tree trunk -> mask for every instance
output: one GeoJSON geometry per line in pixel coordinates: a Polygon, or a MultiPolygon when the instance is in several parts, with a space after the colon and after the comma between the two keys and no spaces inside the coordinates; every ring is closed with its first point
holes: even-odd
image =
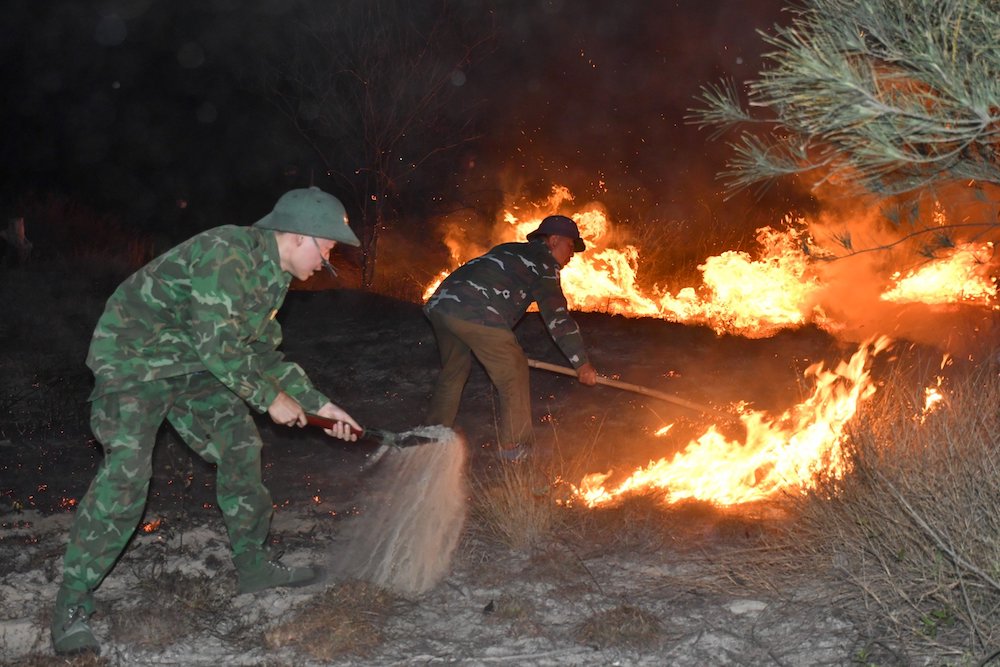
{"type": "Polygon", "coordinates": [[[381,225],[381,218],[378,207],[373,210],[368,211],[364,222],[363,239],[362,289],[369,290],[374,285],[376,271],[379,230],[381,225]]]}

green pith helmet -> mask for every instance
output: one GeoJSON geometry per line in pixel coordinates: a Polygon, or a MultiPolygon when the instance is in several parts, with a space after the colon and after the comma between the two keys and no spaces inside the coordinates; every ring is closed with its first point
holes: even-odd
{"type": "Polygon", "coordinates": [[[353,246],[359,246],[360,242],[348,224],[346,210],[338,199],[314,186],[307,188],[292,190],[281,196],[271,212],[256,222],[254,226],[260,228],[293,233],[331,240],[353,246]]]}

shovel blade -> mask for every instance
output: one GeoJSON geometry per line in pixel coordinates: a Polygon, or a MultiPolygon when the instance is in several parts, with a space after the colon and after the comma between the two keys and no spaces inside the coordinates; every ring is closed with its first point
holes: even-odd
{"type": "Polygon", "coordinates": [[[399,433],[374,429],[365,429],[364,436],[376,442],[382,446],[389,446],[401,448],[417,446],[434,442],[435,438],[430,437],[411,432],[399,433]]]}
{"type": "MultiPolygon", "coordinates": [[[[352,432],[360,439],[365,439],[375,442],[380,446],[401,447],[410,447],[435,442],[437,438],[410,431],[403,433],[397,433],[378,429],[366,428],[359,430],[352,427],[352,432]]],[[[336,420],[316,415],[308,414],[307,419],[308,424],[326,429],[330,429],[341,423],[336,420]]]]}

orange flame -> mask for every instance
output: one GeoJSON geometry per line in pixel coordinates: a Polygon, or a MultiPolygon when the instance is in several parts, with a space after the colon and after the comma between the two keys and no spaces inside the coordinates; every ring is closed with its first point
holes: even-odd
{"type": "Polygon", "coordinates": [[[651,491],[662,493],[665,504],[691,498],[723,505],[739,504],[766,498],[780,492],[796,492],[812,488],[816,473],[821,472],[839,478],[847,471],[847,462],[841,446],[846,425],[854,417],[860,403],[876,391],[868,371],[871,359],[890,345],[889,338],[881,337],[862,344],[849,361],[840,363],[834,371],[825,370],[821,362],[805,370],[805,375],[813,378],[815,386],[811,396],[773,420],[765,412],[749,411],[739,416],[747,432],[744,442],[727,439],[713,426],[670,460],[663,458],[635,471],[614,489],[603,486],[612,473],[597,473],[586,476],[573,491],[589,507],[604,505],[631,493],[651,491]]]}
{"type": "MultiPolygon", "coordinates": [[[[924,423],[929,415],[936,411],[945,400],[945,396],[942,389],[944,381],[944,376],[937,376],[935,379],[935,385],[924,388],[924,405],[919,419],[920,423],[924,423]]],[[[953,361],[950,355],[946,354],[942,357],[941,367],[942,370],[951,365],[953,361]]]]}
{"type": "Polygon", "coordinates": [[[997,285],[989,274],[994,244],[988,242],[980,244],[970,243],[961,244],[949,250],[944,256],[931,260],[920,268],[911,270],[904,276],[899,272],[893,273],[894,286],[880,296],[884,300],[898,303],[907,302],[919,302],[932,305],[962,303],[989,306],[997,300],[997,285]]]}
{"type": "MultiPolygon", "coordinates": [[[[780,231],[767,227],[758,230],[757,241],[760,247],[757,258],[744,252],[730,251],[708,259],[698,267],[703,274],[703,286],[682,288],[675,295],[658,287],[643,289],[638,282],[639,249],[632,245],[614,248],[608,246],[613,231],[605,213],[596,206],[571,214],[587,244],[587,250],[578,254],[561,272],[562,288],[571,309],[641,317],[652,317],[693,324],[706,324],[718,333],[731,333],[754,337],[768,336],[783,328],[825,320],[822,312],[815,304],[814,295],[821,285],[809,270],[808,256],[801,250],[802,221],[785,220],[788,230],[780,231]]],[[[500,241],[523,241],[549,211],[535,213],[522,220],[508,210],[504,215],[505,226],[501,228],[500,241]]],[[[453,235],[446,240],[456,265],[473,258],[458,250],[453,235]]],[[[427,300],[450,271],[442,271],[425,289],[423,299],[427,300]]],[[[557,188],[559,196],[554,198],[561,203],[568,195],[564,189],[557,188]]]]}
{"type": "MultiPolygon", "coordinates": [[[[782,229],[759,228],[756,253],[729,251],[706,259],[699,267],[703,283],[671,291],[656,285],[647,289],[638,281],[639,249],[632,245],[610,247],[615,235],[604,212],[596,205],[569,214],[577,223],[588,247],[561,270],[561,284],[571,309],[652,318],[709,326],[715,331],[757,338],[772,335],[781,329],[812,323],[831,330],[842,326],[828,319],[820,302],[826,288],[806,247],[806,220],[785,218],[782,229]]],[[[692,497],[725,506],[768,498],[779,492],[799,492],[813,487],[817,473],[841,477],[849,465],[842,450],[845,428],[862,402],[876,392],[868,371],[871,360],[889,345],[889,339],[882,337],[864,342],[853,356],[830,372],[818,363],[805,371],[815,386],[811,397],[776,417],[741,407],[739,419],[747,434],[743,440],[730,440],[714,425],[672,458],[662,458],[636,470],[616,486],[607,486],[611,473],[588,474],[574,490],[577,500],[591,507],[612,503],[626,494],[649,491],[660,493],[667,504],[692,497]]],[[[984,305],[996,304],[997,287],[989,273],[993,251],[992,243],[959,245],[946,255],[907,273],[897,272],[880,298],[886,302],[961,303],[984,305]]],[[[556,185],[548,201],[529,212],[504,212],[504,222],[494,235],[498,242],[523,241],[547,214],[561,212],[573,198],[567,189],[556,185]]],[[[447,239],[455,267],[485,251],[453,235],[447,239]]],[[[942,398],[939,388],[929,388],[923,414],[931,412],[942,398]]],[[[424,293],[425,301],[450,271],[443,271],[424,293]]],[[[672,424],[657,431],[658,438],[668,434],[672,424]]],[[[941,212],[937,221],[946,223],[941,212]]]]}
{"type": "MultiPolygon", "coordinates": [[[[757,252],[729,251],[707,258],[698,268],[702,275],[702,284],[682,287],[673,292],[656,285],[649,289],[642,288],[637,277],[641,251],[633,245],[610,247],[614,234],[606,215],[596,203],[569,214],[577,223],[588,247],[561,270],[562,287],[571,309],[639,317],[655,317],[677,322],[710,326],[714,331],[757,338],[773,335],[781,329],[811,324],[836,331],[840,325],[828,319],[819,298],[826,286],[812,266],[812,257],[803,248],[808,243],[806,219],[786,217],[779,229],[765,227],[757,230],[757,252]]],[[[993,243],[964,243],[919,268],[893,274],[881,299],[888,302],[919,302],[932,305],[959,303],[997,307],[997,285],[990,274],[993,264],[993,243]]],[[[554,186],[550,198],[526,212],[517,209],[505,211],[503,222],[493,234],[498,242],[523,241],[545,216],[558,211],[574,198],[564,186],[554,186]]],[[[445,239],[452,256],[453,268],[487,250],[466,239],[462,230],[451,229],[445,239]]],[[[425,288],[425,301],[450,271],[444,270],[425,288]]],[[[934,215],[939,225],[947,225],[943,210],[934,215]]]]}

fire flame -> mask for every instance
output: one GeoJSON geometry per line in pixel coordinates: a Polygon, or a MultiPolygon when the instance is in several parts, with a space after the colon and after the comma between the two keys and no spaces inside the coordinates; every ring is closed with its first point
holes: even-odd
{"type": "MultiPolygon", "coordinates": [[[[576,222],[588,247],[561,270],[561,284],[571,309],[652,318],[711,327],[714,331],[758,338],[772,335],[781,329],[811,324],[834,330],[842,325],[827,318],[820,298],[827,289],[806,247],[811,246],[805,219],[786,218],[780,229],[767,227],[757,230],[755,254],[732,250],[706,259],[699,267],[703,283],[671,291],[658,285],[645,289],[639,279],[640,250],[634,245],[611,246],[615,236],[605,213],[596,204],[569,214],[576,222]]],[[[630,493],[654,491],[668,503],[691,498],[728,506],[764,499],[780,492],[800,492],[813,488],[818,472],[838,478],[847,472],[848,463],[842,450],[845,428],[862,402],[876,391],[869,374],[870,361],[891,343],[881,336],[863,343],[851,358],[830,371],[818,363],[805,371],[814,388],[812,396],[776,417],[741,406],[738,420],[747,435],[741,440],[730,440],[714,425],[673,457],[650,462],[613,487],[607,485],[612,472],[587,475],[573,488],[576,499],[590,507],[608,504],[630,493]]],[[[996,308],[997,287],[990,273],[993,262],[993,243],[962,244],[918,268],[891,275],[881,295],[882,301],[986,305],[996,308]]],[[[548,201],[528,212],[505,212],[504,222],[494,234],[496,242],[523,241],[545,216],[565,209],[572,196],[567,189],[556,185],[548,201]]],[[[446,237],[455,267],[487,250],[464,241],[457,232],[446,237]]],[[[928,389],[923,414],[929,414],[942,399],[939,386],[928,389]]],[[[427,287],[425,301],[450,271],[444,271],[427,287]]],[[[658,438],[669,433],[671,424],[657,431],[658,438]]],[[[945,225],[944,214],[939,211],[938,222],[945,225]]]]}
{"type": "MultiPolygon", "coordinates": [[[[697,267],[703,276],[701,285],[681,287],[674,292],[658,285],[644,289],[639,281],[640,249],[633,245],[611,246],[615,233],[607,216],[596,203],[569,214],[575,220],[588,247],[561,270],[561,284],[571,310],[603,312],[634,317],[654,317],[682,323],[708,326],[717,332],[756,338],[770,336],[782,329],[810,324],[834,330],[840,325],[828,319],[819,300],[825,286],[814,268],[812,256],[803,249],[809,244],[806,219],[787,217],[778,228],[766,227],[757,230],[757,252],[728,251],[706,259],[697,267]]],[[[967,243],[958,245],[923,266],[891,275],[880,299],[891,303],[918,302],[931,305],[959,303],[997,307],[997,286],[990,272],[993,268],[993,243],[967,243]]],[[[523,241],[545,216],[564,208],[574,197],[565,187],[555,185],[548,200],[526,213],[505,211],[503,222],[495,232],[496,242],[523,241]]],[[[468,241],[463,235],[451,229],[446,237],[454,268],[486,250],[468,241]]],[[[444,270],[424,289],[425,301],[451,270],[444,270]]],[[[948,223],[942,210],[934,216],[940,226],[948,223]]]]}
{"type": "MultiPolygon", "coordinates": [[[[919,419],[920,423],[924,423],[929,415],[936,411],[944,401],[945,397],[942,388],[944,381],[944,376],[937,376],[935,379],[935,385],[924,388],[924,405],[919,419]]],[[[942,370],[953,363],[951,356],[947,354],[942,357],[941,368],[942,370]]]]}
{"type": "Polygon", "coordinates": [[[739,416],[747,434],[744,441],[729,440],[713,426],[670,460],[661,458],[636,471],[614,488],[603,486],[612,473],[597,473],[586,476],[574,490],[578,498],[589,507],[602,506],[633,492],[662,492],[665,504],[694,498],[722,505],[733,505],[767,498],[778,492],[799,492],[812,488],[818,471],[839,479],[847,470],[848,464],[841,446],[846,426],[856,413],[860,403],[876,391],[869,373],[870,361],[891,344],[888,338],[880,337],[862,344],[849,361],[841,362],[833,371],[825,370],[821,362],[804,371],[813,380],[814,390],[809,398],[773,419],[763,412],[747,411],[739,416]]]}
{"type": "MultiPolygon", "coordinates": [[[[707,325],[717,332],[759,337],[772,335],[782,328],[826,320],[813,297],[821,285],[809,270],[808,256],[800,249],[801,224],[786,219],[789,228],[782,232],[769,227],[758,229],[757,242],[760,248],[756,258],[745,252],[729,251],[708,259],[698,267],[703,275],[703,284],[697,288],[685,287],[673,294],[662,288],[643,289],[638,282],[639,249],[632,245],[616,248],[608,247],[611,226],[605,213],[596,207],[571,214],[587,244],[587,248],[560,271],[562,288],[571,310],[600,312],[637,317],[655,317],[670,321],[707,325]]],[[[523,241],[528,233],[536,228],[544,215],[539,214],[522,221],[509,211],[505,213],[506,226],[500,241],[523,241]]],[[[448,274],[447,270],[441,272],[425,289],[423,296],[425,301],[448,274]]],[[[452,254],[457,266],[462,252],[456,252],[452,238],[452,254]]]]}
{"type": "Polygon", "coordinates": [[[921,267],[908,271],[905,276],[899,272],[893,273],[894,286],[881,295],[882,300],[894,302],[920,302],[933,305],[963,303],[988,306],[996,302],[997,287],[989,272],[991,267],[989,263],[993,256],[993,244],[988,242],[983,244],[965,243],[950,249],[944,256],[933,259],[921,267]]]}

